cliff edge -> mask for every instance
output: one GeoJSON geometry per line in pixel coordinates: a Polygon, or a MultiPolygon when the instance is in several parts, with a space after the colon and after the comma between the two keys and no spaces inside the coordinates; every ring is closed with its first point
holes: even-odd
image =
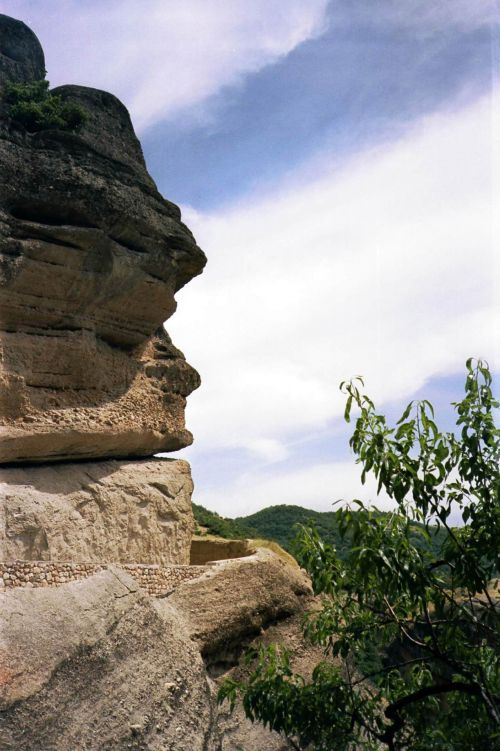
{"type": "Polygon", "coordinates": [[[184,447],[193,441],[184,424],[185,397],[199,385],[199,377],[161,327],[176,309],[174,294],[204,267],[206,258],[181,220],[179,208],[161,196],[146,169],[142,152],[125,107],[111,94],[78,86],[63,86],[54,91],[62,99],[79,105],[87,117],[79,133],[48,128],[33,133],[10,116],[5,94],[9,83],[44,78],[44,56],[36,36],[22,23],[0,15],[0,347],[0,463],[89,458],[143,456],[184,447]]]}
{"type": "Polygon", "coordinates": [[[0,14],[0,450],[0,748],[15,751],[261,751],[281,751],[290,748],[282,738],[216,706],[217,679],[236,668],[246,643],[286,623],[287,639],[301,651],[299,618],[311,601],[310,584],[301,572],[267,550],[245,551],[245,557],[214,562],[202,557],[190,566],[193,523],[191,469],[186,461],[154,457],[155,452],[179,449],[193,440],[184,423],[186,397],[201,381],[161,325],[175,310],[175,293],[203,269],[206,260],[175,205],[161,196],[148,172],[126,108],[110,93],[77,86],[64,86],[41,96],[56,96],[60,106],[71,104],[84,113],[80,128],[29,127],[12,110],[12,86],[41,81],[45,76],[43,51],[34,33],[23,23],[0,14]]]}

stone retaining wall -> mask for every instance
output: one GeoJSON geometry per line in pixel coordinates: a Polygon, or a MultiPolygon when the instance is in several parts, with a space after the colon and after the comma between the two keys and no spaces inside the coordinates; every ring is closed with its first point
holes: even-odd
{"type": "Polygon", "coordinates": [[[210,562],[246,557],[257,552],[249,539],[236,540],[216,539],[210,537],[198,537],[194,536],[191,541],[190,560],[190,565],[204,565],[210,562]]]}
{"type": "MultiPolygon", "coordinates": [[[[107,568],[106,564],[36,561],[16,561],[0,563],[0,591],[17,587],[34,588],[56,586],[85,578],[107,568]]],[[[207,570],[208,566],[185,566],[179,565],[167,566],[140,564],[116,564],[125,570],[136,580],[140,587],[153,596],[161,596],[169,593],[181,582],[198,577],[207,570]]]]}
{"type": "Polygon", "coordinates": [[[151,595],[156,596],[165,595],[174,589],[180,583],[187,580],[199,577],[207,570],[208,566],[196,566],[180,565],[165,567],[167,566],[137,564],[120,564],[120,566],[133,576],[141,588],[145,590],[151,595]]]}

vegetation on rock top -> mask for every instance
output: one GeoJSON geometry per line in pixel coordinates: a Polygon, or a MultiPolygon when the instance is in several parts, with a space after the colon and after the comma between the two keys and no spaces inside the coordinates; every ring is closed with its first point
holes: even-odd
{"type": "Polygon", "coordinates": [[[8,83],[5,89],[5,100],[8,106],[8,114],[16,122],[21,124],[30,132],[37,132],[49,129],[54,129],[75,132],[79,131],[87,119],[87,114],[81,107],[74,103],[63,101],[62,97],[49,92],[49,82],[43,79],[26,83],[8,83]]]}

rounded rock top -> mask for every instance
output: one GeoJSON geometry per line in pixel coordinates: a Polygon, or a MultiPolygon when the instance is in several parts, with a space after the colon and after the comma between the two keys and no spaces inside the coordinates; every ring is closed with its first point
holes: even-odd
{"type": "Polygon", "coordinates": [[[42,79],[45,75],[45,61],[42,46],[33,31],[23,22],[0,13],[0,84],[9,81],[16,83],[42,79]]]}

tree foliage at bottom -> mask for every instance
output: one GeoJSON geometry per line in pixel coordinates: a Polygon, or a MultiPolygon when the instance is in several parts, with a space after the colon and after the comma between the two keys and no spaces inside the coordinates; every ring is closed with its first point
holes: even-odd
{"type": "Polygon", "coordinates": [[[302,528],[297,544],[298,559],[311,576],[315,593],[322,598],[322,608],[307,618],[304,632],[316,644],[324,646],[325,657],[308,681],[293,671],[286,650],[273,646],[249,653],[250,675],[246,681],[226,680],[219,691],[219,701],[228,700],[232,707],[241,698],[247,716],[285,735],[297,749],[323,751],[373,750],[408,751],[492,751],[500,748],[500,687],[498,569],[500,530],[500,433],[493,418],[500,405],[492,394],[490,370],[484,362],[468,360],[464,399],[454,405],[457,415],[457,431],[439,432],[429,401],[411,402],[396,425],[391,427],[361,390],[361,379],[340,385],[347,397],[345,416],[349,422],[353,406],[359,410],[350,444],[362,469],[362,482],[370,471],[395,504],[394,513],[382,514],[358,501],[336,512],[341,536],[350,536],[351,544],[347,557],[341,560],[334,546],[324,543],[314,528],[302,528]],[[440,550],[415,543],[415,522],[425,537],[436,523],[443,532],[440,550]],[[449,516],[460,511],[465,525],[453,528],[449,516]]]}

